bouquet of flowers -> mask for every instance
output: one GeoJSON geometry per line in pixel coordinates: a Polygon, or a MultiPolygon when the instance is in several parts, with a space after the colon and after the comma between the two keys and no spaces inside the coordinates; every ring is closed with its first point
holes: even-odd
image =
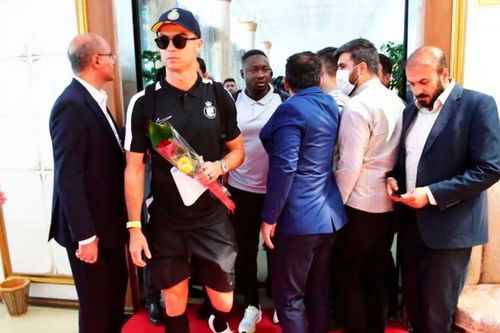
{"type": "MultiPolygon", "coordinates": [[[[149,135],[153,147],[159,154],[180,171],[190,176],[195,179],[197,174],[201,173],[201,166],[204,162],[202,156],[198,155],[190,145],[186,141],[167,120],[160,123],[149,121],[149,135]]],[[[218,182],[213,182],[207,185],[208,190],[224,204],[231,213],[235,208],[235,204],[229,197],[229,192],[223,185],[218,182]]]]}

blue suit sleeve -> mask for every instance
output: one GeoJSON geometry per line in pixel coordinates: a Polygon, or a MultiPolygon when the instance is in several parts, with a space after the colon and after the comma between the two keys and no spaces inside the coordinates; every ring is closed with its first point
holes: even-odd
{"type": "Polygon", "coordinates": [[[89,112],[79,104],[70,102],[63,102],[52,115],[50,122],[50,129],[53,146],[55,170],[55,186],[59,196],[61,207],[70,229],[73,240],[78,241],[90,238],[91,236],[96,235],[96,231],[90,211],[90,205],[87,196],[85,184],[85,169],[88,134],[86,126],[81,116],[89,112]]]}
{"type": "Polygon", "coordinates": [[[269,172],[267,182],[267,191],[262,212],[262,219],[267,223],[272,224],[276,223],[286,203],[288,196],[297,168],[302,137],[306,127],[306,122],[302,114],[290,105],[283,105],[279,107],[270,121],[272,146],[272,152],[269,152],[269,172]]]}
{"type": "Polygon", "coordinates": [[[481,95],[481,100],[477,102],[471,122],[471,126],[468,133],[469,137],[468,153],[469,157],[468,167],[464,172],[455,177],[432,184],[429,187],[440,209],[444,210],[470,197],[477,195],[498,181],[500,174],[500,128],[498,111],[495,102],[491,96],[481,95]]]}

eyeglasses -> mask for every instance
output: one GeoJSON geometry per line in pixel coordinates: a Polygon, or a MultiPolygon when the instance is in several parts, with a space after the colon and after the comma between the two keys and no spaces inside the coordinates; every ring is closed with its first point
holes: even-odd
{"type": "Polygon", "coordinates": [[[163,49],[167,49],[170,42],[171,40],[175,48],[180,49],[182,49],[186,47],[187,41],[200,39],[197,37],[193,37],[189,38],[181,35],[176,35],[172,37],[164,36],[166,35],[161,35],[155,39],[156,45],[157,43],[158,48],[163,49]]]}
{"type": "Polygon", "coordinates": [[[106,56],[110,58],[113,62],[116,62],[117,56],[116,54],[112,53],[109,53],[105,54],[96,54],[99,56],[106,56]]]}

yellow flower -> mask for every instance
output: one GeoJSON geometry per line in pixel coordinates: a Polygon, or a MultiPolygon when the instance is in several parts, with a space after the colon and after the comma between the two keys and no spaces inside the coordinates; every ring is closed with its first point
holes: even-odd
{"type": "Polygon", "coordinates": [[[186,156],[181,156],[177,161],[177,168],[181,171],[187,174],[191,173],[193,170],[193,165],[190,159],[186,156]]]}

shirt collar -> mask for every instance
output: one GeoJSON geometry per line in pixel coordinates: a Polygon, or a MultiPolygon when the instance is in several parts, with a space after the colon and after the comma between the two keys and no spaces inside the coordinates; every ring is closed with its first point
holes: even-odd
{"type": "MultiPolygon", "coordinates": [[[[455,85],[455,81],[451,80],[447,87],[438,97],[434,103],[433,106],[432,110],[428,110],[431,111],[436,110],[438,107],[444,105],[447,99],[451,93],[455,85]]],[[[419,110],[424,109],[426,109],[419,104],[417,99],[415,99],[414,103],[419,110]]]]}
{"type": "Polygon", "coordinates": [[[96,88],[91,84],[79,77],[75,76],[74,77],[75,79],[84,86],[89,93],[92,97],[98,104],[100,106],[104,108],[105,109],[106,108],[107,98],[108,98],[107,94],[103,89],[99,90],[96,88]]]}
{"type": "Polygon", "coordinates": [[[244,97],[244,101],[248,104],[251,105],[255,104],[266,105],[273,97],[274,89],[272,85],[270,83],[269,86],[270,88],[267,94],[257,101],[253,99],[247,95],[245,89],[242,90],[242,93],[244,97]]]}
{"type": "Polygon", "coordinates": [[[359,94],[370,87],[372,87],[378,85],[382,85],[378,77],[374,77],[356,88],[355,89],[351,96],[355,96],[359,94]]]}
{"type": "MultiPolygon", "coordinates": [[[[188,94],[194,97],[198,96],[199,94],[199,87],[201,86],[202,80],[202,78],[198,75],[197,79],[193,85],[189,90],[185,91],[181,90],[167,82],[165,79],[160,80],[160,85],[163,89],[164,87],[168,93],[178,98],[179,98],[185,95],[183,94],[188,94]]],[[[208,80],[204,79],[203,80],[205,82],[208,80]]]]}

